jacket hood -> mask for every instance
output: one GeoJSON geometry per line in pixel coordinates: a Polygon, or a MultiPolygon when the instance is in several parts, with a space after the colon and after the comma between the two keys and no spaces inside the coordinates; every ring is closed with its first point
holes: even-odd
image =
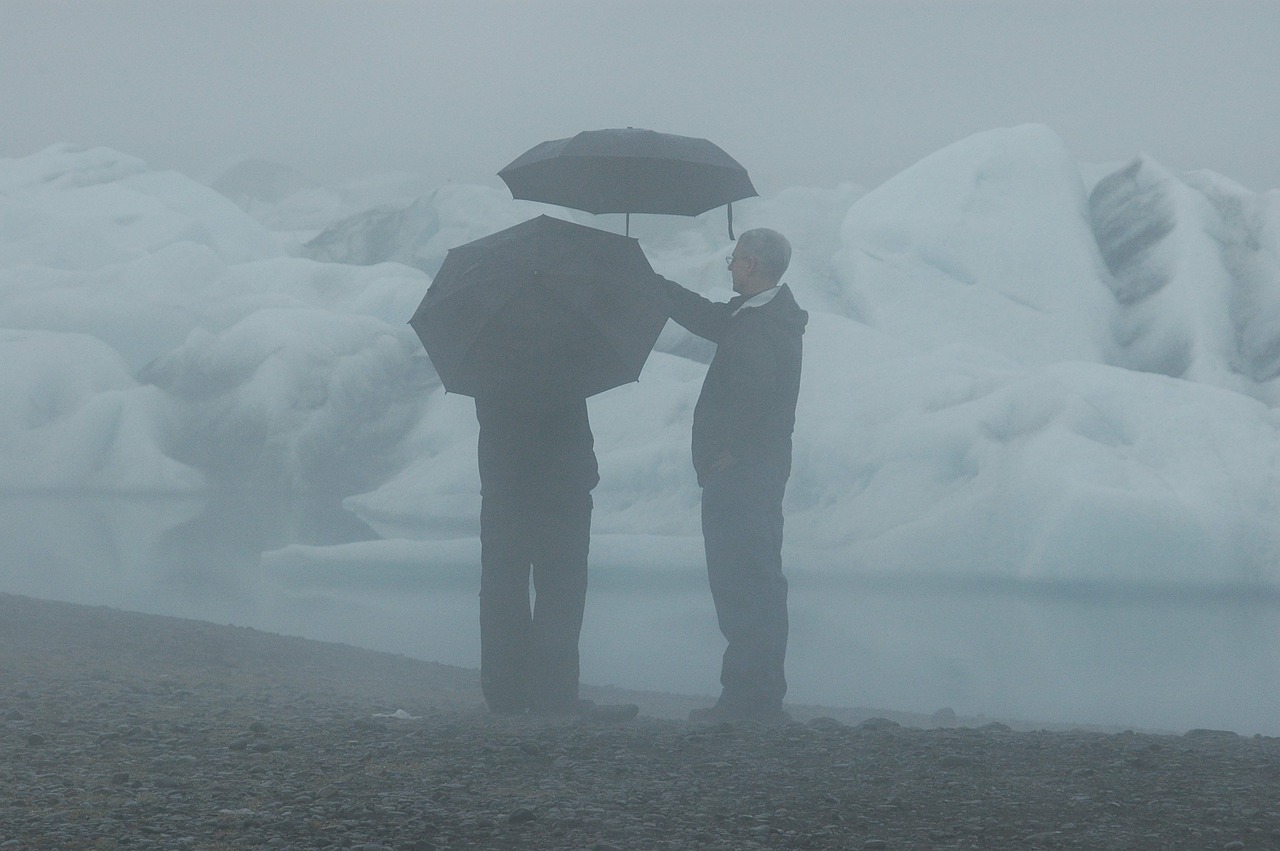
{"type": "Polygon", "coordinates": [[[758,311],[760,317],[779,322],[796,326],[801,334],[808,321],[808,313],[798,306],[788,285],[780,284],[778,293],[767,303],[757,308],[745,308],[749,310],[758,311]]]}

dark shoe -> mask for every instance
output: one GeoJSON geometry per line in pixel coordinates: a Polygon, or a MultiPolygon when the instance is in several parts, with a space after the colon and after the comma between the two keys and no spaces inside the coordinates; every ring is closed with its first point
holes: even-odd
{"type": "Polygon", "coordinates": [[[583,716],[594,707],[593,701],[582,699],[575,699],[571,701],[536,705],[530,709],[530,715],[549,718],[570,718],[583,716]]]}
{"type": "Polygon", "coordinates": [[[790,723],[792,719],[781,707],[740,707],[718,703],[711,707],[692,710],[689,717],[690,723],[718,723],[747,720],[772,725],[780,725],[790,723]]]}
{"type": "Polygon", "coordinates": [[[769,725],[784,725],[792,722],[791,716],[781,708],[775,707],[771,708],[759,708],[751,710],[747,715],[748,719],[769,725]]]}
{"type": "Polygon", "coordinates": [[[690,723],[711,724],[741,720],[745,720],[748,716],[743,712],[719,703],[710,707],[700,708],[692,710],[689,715],[690,723]]]}

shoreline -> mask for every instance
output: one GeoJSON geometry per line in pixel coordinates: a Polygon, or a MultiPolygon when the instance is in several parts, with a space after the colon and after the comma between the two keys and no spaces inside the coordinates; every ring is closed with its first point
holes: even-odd
{"type": "MultiPolygon", "coordinates": [[[[150,676],[173,676],[202,670],[207,677],[236,677],[259,686],[270,680],[272,685],[352,700],[363,700],[376,707],[426,706],[454,711],[484,712],[478,670],[353,645],[183,617],[147,613],[104,605],[73,603],[0,592],[0,662],[21,654],[62,655],[85,666],[148,667],[150,676]]],[[[948,709],[925,713],[877,708],[833,706],[788,702],[785,709],[799,722],[825,717],[850,725],[876,718],[919,729],[977,727],[996,723],[1017,731],[1087,731],[1115,733],[1128,731],[1172,736],[1180,731],[1138,729],[1127,725],[1061,722],[1049,723],[999,717],[959,715],[948,709]]],[[[716,696],[636,689],[583,682],[580,695],[600,703],[637,703],[643,717],[684,722],[690,710],[712,704],[716,696]]]]}
{"type": "Polygon", "coordinates": [[[364,849],[368,851],[455,851],[459,849],[734,849],[1247,848],[1280,847],[1280,738],[1195,730],[1182,735],[1092,730],[1017,730],[1001,722],[875,714],[860,710],[789,706],[795,722],[772,727],[749,722],[701,726],[670,719],[705,698],[584,687],[583,695],[603,702],[639,702],[643,715],[631,723],[496,718],[483,711],[477,672],[353,647],[169,617],[0,594],[0,849],[364,849]]]}

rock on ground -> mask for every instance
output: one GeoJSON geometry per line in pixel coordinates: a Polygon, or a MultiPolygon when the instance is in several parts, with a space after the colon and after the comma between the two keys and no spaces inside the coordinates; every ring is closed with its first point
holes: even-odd
{"type": "Polygon", "coordinates": [[[1280,848],[1280,739],[1201,730],[1179,735],[1083,730],[1014,730],[998,722],[971,727],[948,714],[930,720],[939,727],[798,708],[796,724],[698,726],[651,714],[650,705],[671,716],[696,700],[677,696],[623,694],[645,706],[638,721],[614,725],[561,720],[511,721],[484,714],[475,672],[340,646],[191,621],[0,595],[0,849],[598,849],[1037,849],[1280,848]]]}

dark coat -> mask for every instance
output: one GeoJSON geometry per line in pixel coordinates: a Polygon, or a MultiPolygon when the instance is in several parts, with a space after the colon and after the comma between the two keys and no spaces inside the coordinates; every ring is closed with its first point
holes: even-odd
{"type": "Polygon", "coordinates": [[[809,315],[799,307],[786,284],[767,304],[734,312],[748,297],[737,296],[726,303],[713,302],[664,278],[664,285],[671,302],[671,318],[691,332],[718,344],[694,412],[692,432],[692,456],[699,483],[705,486],[712,475],[712,462],[726,451],[739,463],[751,466],[768,475],[786,479],[790,471],[793,432],[802,361],[802,336],[809,315]]]}
{"type": "Polygon", "coordinates": [[[565,497],[589,492],[600,480],[585,400],[580,398],[562,401],[521,399],[503,396],[476,398],[476,413],[479,424],[478,461],[482,492],[486,496],[511,496],[536,499],[565,497]]]}

